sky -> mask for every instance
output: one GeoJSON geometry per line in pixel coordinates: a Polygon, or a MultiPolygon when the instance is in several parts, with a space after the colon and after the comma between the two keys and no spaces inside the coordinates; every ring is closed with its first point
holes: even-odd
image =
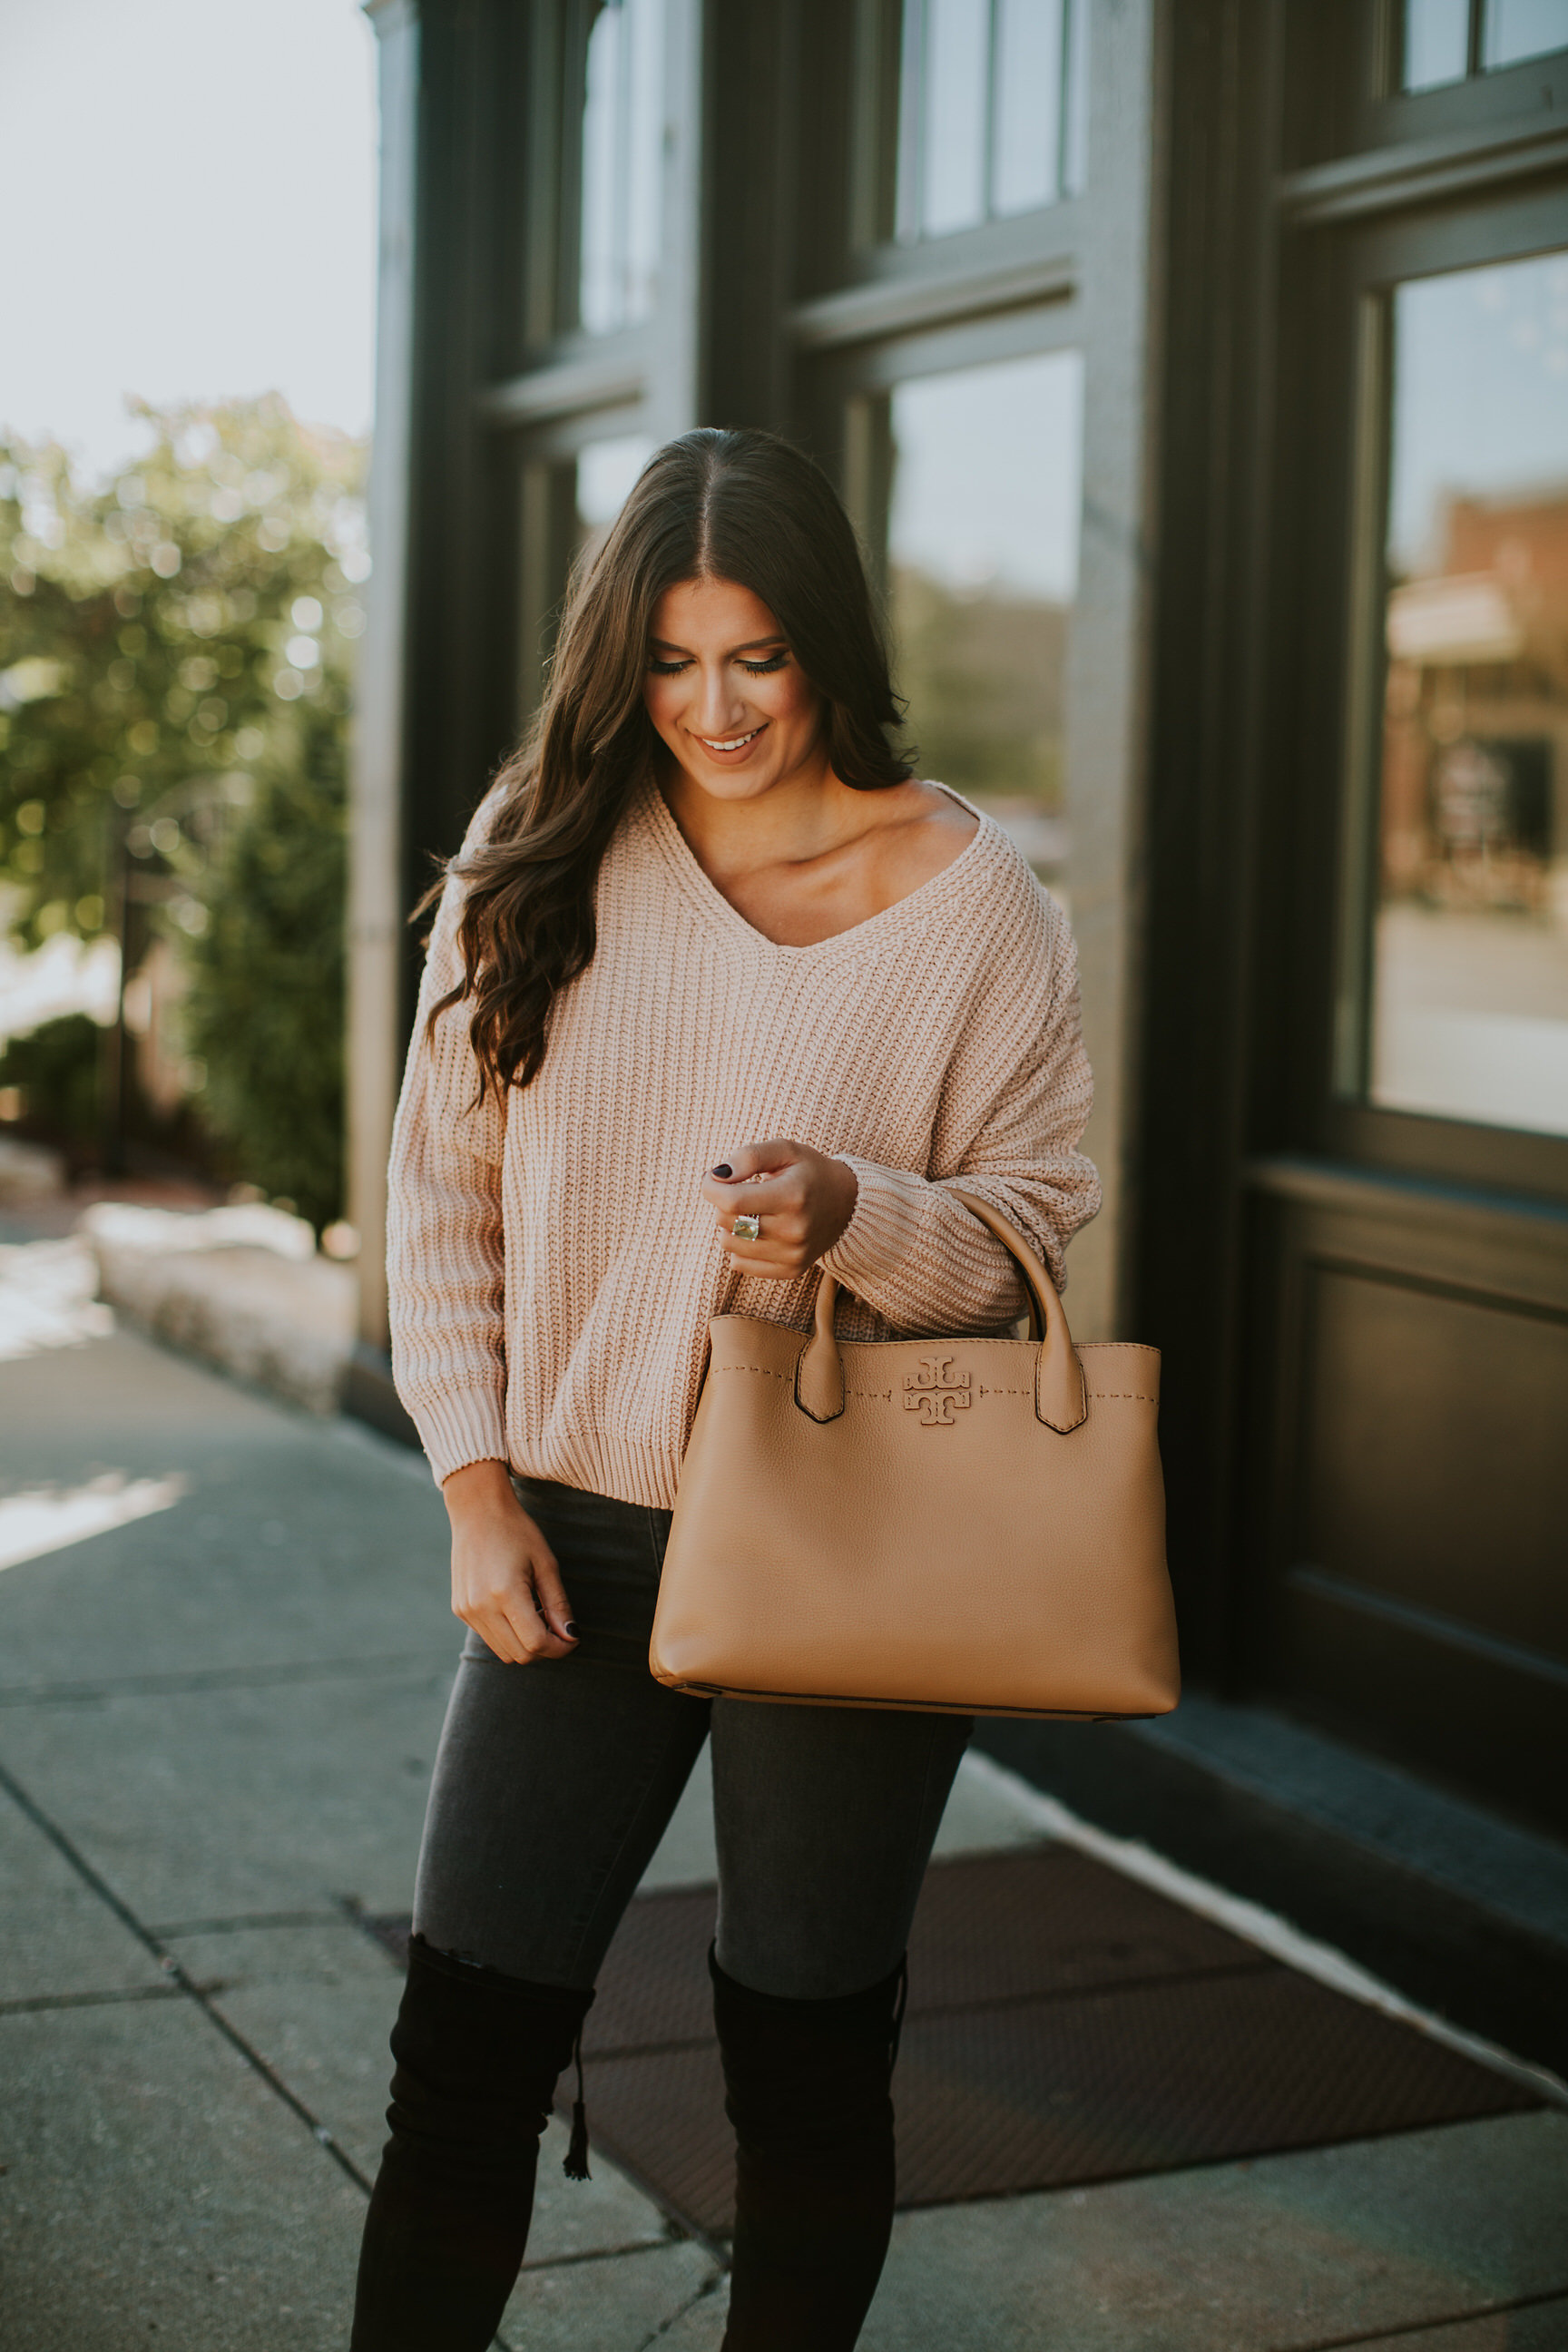
{"type": "Polygon", "coordinates": [[[123,407],[128,391],[161,404],[281,392],[302,421],[363,433],[372,421],[375,175],[374,34],[353,0],[0,0],[0,208],[6,222],[5,318],[0,326],[0,428],[27,438],[61,440],[95,477],[111,472],[140,448],[142,436],[123,407]]]}

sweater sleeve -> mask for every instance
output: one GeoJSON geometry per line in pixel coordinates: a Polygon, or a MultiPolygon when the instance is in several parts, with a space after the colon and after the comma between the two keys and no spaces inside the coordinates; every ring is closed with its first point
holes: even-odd
{"type": "Polygon", "coordinates": [[[491,1088],[479,1103],[479,1070],[468,1034],[471,1008],[459,1003],[429,1025],[429,1011],[458,980],[462,968],[458,935],[462,885],[449,879],[434,926],[395,1127],[389,1171],[387,1262],[393,1368],[396,1391],[415,1423],[438,1483],[471,1461],[508,1458],[501,1169],[507,1112],[491,1088]]]}
{"type": "Polygon", "coordinates": [[[949,1189],[955,1185],[990,1202],[1033,1242],[1059,1290],[1066,1286],[1066,1244],[1100,1206],[1100,1187],[1094,1165],[1076,1150],[1092,1106],[1092,1078],[1081,1038],[1076,949],[1065,917],[1055,902],[1038,894],[1043,919],[1024,971],[1000,970],[982,992],[947,1073],[927,1175],[844,1154],[859,1187],[851,1222],[823,1262],[858,1297],[898,1329],[982,1332],[1005,1328],[1027,1304],[1013,1261],[949,1189]]]}

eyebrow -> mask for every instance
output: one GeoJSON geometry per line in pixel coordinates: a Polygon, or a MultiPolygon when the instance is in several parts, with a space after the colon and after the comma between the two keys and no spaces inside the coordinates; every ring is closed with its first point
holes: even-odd
{"type": "MultiPolygon", "coordinates": [[[[738,655],[773,646],[787,646],[787,640],[781,633],[748,641],[727,649],[731,655],[738,655]]],[[[690,649],[672,641],[655,636],[649,639],[650,646],[671,652],[689,653],[690,649]]]]}

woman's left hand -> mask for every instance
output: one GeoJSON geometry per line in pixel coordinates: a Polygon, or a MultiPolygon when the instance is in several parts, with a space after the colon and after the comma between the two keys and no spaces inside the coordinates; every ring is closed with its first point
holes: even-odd
{"type": "Polygon", "coordinates": [[[715,1213],[731,1263],[737,1271],[757,1278],[784,1281],[797,1277],[834,1246],[849,1223],[858,1197],[858,1180],[849,1166],[792,1139],[774,1139],[738,1149],[702,1180],[702,1195],[715,1213]],[[761,1230],[757,1240],[733,1237],[735,1217],[743,1214],[759,1218],[761,1230]]]}

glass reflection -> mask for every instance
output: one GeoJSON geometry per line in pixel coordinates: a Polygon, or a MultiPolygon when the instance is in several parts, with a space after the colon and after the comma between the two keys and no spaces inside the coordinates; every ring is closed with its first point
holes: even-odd
{"type": "Polygon", "coordinates": [[[1371,1035],[1371,1098],[1384,1107],[1568,1135],[1568,256],[1558,255],[1404,285],[1394,294],[1391,473],[1387,551],[1386,674],[1371,1035]]]}
{"type": "Polygon", "coordinates": [[[583,117],[578,311],[581,325],[593,333],[609,332],[650,315],[656,297],[663,109],[662,0],[595,0],[586,44],[583,117]]]}
{"type": "Polygon", "coordinates": [[[1002,822],[1059,894],[1065,882],[1068,847],[1063,797],[1062,717],[1066,645],[1077,576],[1080,492],[1081,364],[1077,352],[1057,352],[922,379],[899,387],[890,398],[889,604],[900,690],[909,698],[909,730],[919,750],[919,771],[978,801],[1002,822]]]}
{"type": "Polygon", "coordinates": [[[1081,184],[1085,140],[1088,0],[905,0],[898,212],[901,237],[938,236],[1051,203],[1081,184]]]}

